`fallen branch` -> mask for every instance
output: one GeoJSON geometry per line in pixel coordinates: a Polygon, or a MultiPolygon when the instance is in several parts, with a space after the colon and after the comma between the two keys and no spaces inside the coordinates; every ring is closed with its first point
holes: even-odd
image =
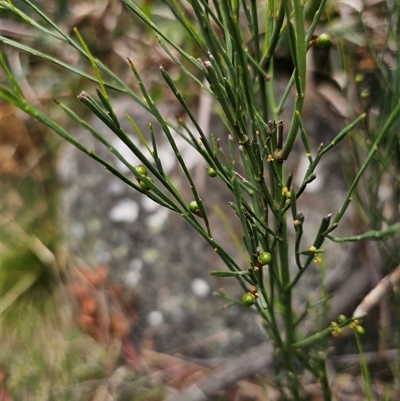
{"type": "Polygon", "coordinates": [[[400,281],[400,264],[388,275],[381,280],[376,287],[371,290],[364,298],[363,300],[357,307],[353,313],[353,316],[359,316],[367,314],[371,309],[379,303],[382,298],[390,288],[395,288],[397,284],[397,281],[400,281]]]}
{"type": "Polygon", "coordinates": [[[212,372],[209,377],[197,383],[193,384],[178,394],[171,396],[167,401],[205,401],[218,392],[225,389],[241,380],[253,377],[267,367],[271,366],[272,354],[272,347],[268,342],[244,352],[245,354],[237,358],[227,362],[219,369],[212,372]]]}

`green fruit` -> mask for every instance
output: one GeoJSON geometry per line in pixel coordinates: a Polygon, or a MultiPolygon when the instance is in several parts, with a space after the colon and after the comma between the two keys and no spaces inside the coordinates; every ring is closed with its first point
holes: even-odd
{"type": "Polygon", "coordinates": [[[361,326],[356,326],[355,329],[356,333],[360,335],[364,335],[365,333],[365,329],[361,326]]]}
{"type": "Polygon", "coordinates": [[[272,256],[271,253],[267,252],[262,252],[258,257],[258,261],[259,261],[261,265],[265,265],[270,264],[272,260],[272,256]]]}
{"type": "MultiPolygon", "coordinates": [[[[139,184],[142,189],[146,191],[150,190],[151,188],[142,180],[140,180],[139,184]]],[[[148,181],[151,181],[149,182],[154,183],[154,180],[150,177],[146,177],[148,181]]]]}
{"type": "Polygon", "coordinates": [[[189,208],[192,213],[195,213],[199,211],[200,210],[199,207],[197,203],[198,202],[194,200],[189,203],[189,208]]]}
{"type": "Polygon", "coordinates": [[[317,46],[322,48],[326,47],[330,45],[330,37],[328,34],[324,33],[320,35],[319,35],[316,40],[316,44],[317,46]]]}
{"type": "Polygon", "coordinates": [[[358,84],[362,82],[363,82],[364,78],[365,78],[363,74],[360,73],[356,75],[355,78],[355,82],[358,84]]]}
{"type": "Polygon", "coordinates": [[[338,316],[338,322],[341,323],[342,323],[347,319],[345,315],[342,314],[338,316]]]}
{"type": "Polygon", "coordinates": [[[242,298],[242,301],[243,305],[248,307],[253,305],[254,304],[256,299],[254,295],[251,293],[245,293],[242,298]]]}
{"type": "Polygon", "coordinates": [[[212,178],[217,176],[217,174],[216,170],[210,167],[211,168],[208,168],[207,172],[210,177],[212,177],[212,178]]]}
{"type": "Polygon", "coordinates": [[[143,176],[147,176],[147,168],[143,165],[137,165],[135,168],[135,169],[139,174],[143,176]]]}

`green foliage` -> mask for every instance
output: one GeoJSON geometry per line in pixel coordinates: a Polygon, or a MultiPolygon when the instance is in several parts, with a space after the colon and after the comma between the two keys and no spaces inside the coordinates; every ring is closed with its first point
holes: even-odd
{"type": "MultiPolygon", "coordinates": [[[[141,8],[133,0],[122,0],[127,10],[155,32],[161,46],[187,79],[211,95],[227,131],[228,154],[213,137],[208,137],[199,124],[184,93],[178,87],[167,68],[160,67],[161,76],[196,130],[191,130],[180,117],[176,125],[162,115],[133,60],[128,59],[128,65],[136,81],[139,92],[135,91],[92,53],[84,36],[74,29],[74,38],[67,34],[30,1],[22,0],[36,14],[29,17],[10,1],[1,1],[0,5],[61,45],[69,47],[91,64],[93,73],[73,67],[59,58],[3,36],[0,40],[6,45],[53,63],[66,70],[98,85],[97,98],[84,91],[78,97],[83,106],[96,116],[121,140],[140,161],[140,166],[132,166],[103,136],[62,102],[56,102],[73,121],[88,131],[130,170],[130,175],[125,175],[99,155],[80,143],[55,121],[26,98],[16,78],[3,57],[0,62],[9,82],[0,86],[1,97],[49,127],[63,138],[87,154],[128,185],[159,204],[179,214],[202,236],[224,261],[229,271],[212,271],[212,275],[236,278],[243,289],[243,305],[253,307],[264,321],[267,333],[281,357],[281,370],[293,399],[300,400],[302,392],[299,376],[306,368],[323,384],[325,399],[330,400],[330,391],[325,370],[325,359],[321,357],[314,365],[306,363],[305,353],[312,346],[324,346],[326,338],[333,333],[340,334],[342,327],[354,323],[353,319],[341,319],[340,323],[319,329],[311,335],[298,329],[298,322],[308,314],[297,316],[293,307],[293,293],[301,278],[313,261],[317,262],[326,238],[339,242],[382,239],[400,232],[400,226],[393,221],[384,230],[375,219],[371,232],[339,239],[331,234],[339,224],[368,169],[377,162],[384,166],[381,172],[390,170],[391,166],[384,164],[384,146],[390,147],[395,141],[392,127],[398,120],[400,109],[398,82],[397,91],[386,111],[384,123],[376,125],[376,133],[364,147],[368,155],[359,165],[342,205],[336,215],[323,216],[311,247],[305,250],[301,248],[305,217],[297,208],[297,202],[310,182],[315,179],[315,170],[322,158],[348,136],[353,134],[366,118],[365,112],[358,115],[325,147],[321,146],[314,157],[302,122],[306,91],[306,54],[313,42],[314,32],[323,14],[326,1],[321,0],[306,31],[304,1],[267,1],[262,7],[256,0],[246,1],[225,0],[217,1],[194,0],[183,4],[177,0],[163,1],[196,51],[196,57],[171,34],[161,29],[151,18],[151,7],[141,8]],[[199,153],[208,167],[208,175],[215,178],[228,188],[234,200],[231,204],[241,226],[243,243],[246,251],[247,265],[242,267],[215,239],[208,216],[206,199],[202,199],[176,141],[175,131],[199,153]],[[110,100],[110,92],[118,93],[137,103],[153,115],[168,141],[191,190],[191,201],[184,198],[179,189],[165,172],[151,125],[149,144],[131,117],[126,117],[151,156],[146,156],[135,144],[123,128],[110,100]],[[287,38],[294,71],[282,98],[278,99],[274,89],[274,54],[282,36],[287,38]],[[285,172],[285,163],[300,138],[310,163],[299,189],[292,185],[292,175],[285,172]],[[277,121],[292,86],[296,92],[290,125],[286,134],[282,121],[277,121]],[[289,247],[288,227],[290,218],[295,224],[294,256],[289,247]],[[297,265],[297,273],[292,275],[289,268],[292,255],[297,265]],[[185,9],[190,9],[194,19],[188,17],[185,9]]],[[[315,41],[315,46],[329,46],[330,38],[321,34],[315,41]]],[[[356,327],[357,339],[363,327],[356,327]]]]}

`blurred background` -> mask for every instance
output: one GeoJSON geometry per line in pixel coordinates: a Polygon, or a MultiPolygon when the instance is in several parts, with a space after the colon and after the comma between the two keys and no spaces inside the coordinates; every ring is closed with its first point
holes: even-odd
{"type": "MultiPolygon", "coordinates": [[[[133,191],[86,156],[4,101],[0,108],[1,130],[1,315],[0,400],[162,400],[209,375],[211,370],[230,357],[238,356],[267,340],[260,320],[249,310],[220,298],[216,294],[240,300],[243,293],[234,280],[211,277],[208,271],[225,269],[213,250],[180,218],[133,191]]],[[[303,123],[315,152],[321,142],[328,143],[344,126],[362,112],[368,112],[366,124],[325,160],[298,207],[307,217],[308,230],[304,240],[312,241],[322,216],[337,211],[368,150],[400,95],[398,46],[400,29],[398,2],[371,0],[360,2],[330,1],[316,33],[330,32],[333,45],[309,52],[306,108],[303,123]]],[[[125,59],[132,59],[164,116],[172,120],[183,112],[159,75],[159,66],[166,68],[200,120],[203,128],[226,144],[226,131],[209,99],[179,69],[159,45],[153,32],[132,16],[120,1],[102,0],[87,2],[69,0],[34,2],[69,34],[77,26],[92,52],[134,89],[137,85],[125,59]]],[[[112,160],[96,141],[70,120],[52,100],[62,101],[101,132],[135,165],[135,161],[101,122],[92,118],[76,98],[82,90],[95,94],[95,84],[35,56],[1,44],[6,59],[27,98],[83,143],[112,160]]],[[[326,325],[341,313],[350,314],[368,291],[400,262],[398,235],[381,243],[327,244],[323,265],[326,270],[325,290],[333,294],[329,316],[324,317],[326,325]]],[[[400,172],[399,121],[356,192],[353,204],[335,236],[355,235],[370,229],[379,229],[399,221],[400,172]]],[[[399,364],[397,353],[400,323],[398,297],[391,293],[376,307],[366,325],[366,351],[370,351],[376,399],[395,399],[392,392],[398,390],[399,364]]],[[[184,142],[178,144],[194,175],[210,213],[217,238],[236,259],[246,264],[235,241],[239,226],[229,206],[229,191],[206,175],[204,163],[184,142]]],[[[75,53],[3,9],[1,17],[2,35],[42,51],[90,73],[92,67],[75,53]]],[[[346,336],[338,342],[332,341],[332,353],[338,357],[331,369],[338,400],[364,400],[357,359],[346,364],[339,355],[356,353],[353,337],[346,336]]],[[[241,381],[217,396],[215,400],[277,400],[272,366],[261,377],[241,381]]],[[[162,1],[138,1],[144,11],[193,57],[202,57],[162,1]]],[[[121,120],[128,112],[144,133],[155,119],[126,97],[110,92],[112,103],[121,120]]],[[[293,70],[288,45],[283,37],[274,58],[276,92],[282,94],[293,70]]],[[[314,265],[304,277],[296,295],[298,310],[320,298],[318,268],[314,265]]],[[[163,133],[155,126],[162,161],[188,201],[190,194],[163,133]]],[[[300,144],[287,162],[287,171],[294,171],[295,185],[300,184],[307,165],[300,144]]],[[[289,126],[292,111],[290,99],[280,116],[289,126]]],[[[308,23],[320,2],[310,0],[307,5],[308,23]]],[[[315,401],[321,395],[310,386],[315,401]]],[[[23,11],[33,17],[30,7],[23,11]]]]}

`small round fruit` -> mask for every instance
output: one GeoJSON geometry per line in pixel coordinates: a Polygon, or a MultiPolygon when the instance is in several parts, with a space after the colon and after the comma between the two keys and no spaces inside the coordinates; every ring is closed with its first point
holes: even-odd
{"type": "Polygon", "coordinates": [[[361,326],[356,326],[355,329],[356,333],[360,335],[364,335],[365,333],[365,329],[361,326]]]}
{"type": "Polygon", "coordinates": [[[347,319],[345,315],[342,314],[338,316],[338,322],[341,323],[342,323],[347,319]]]}
{"type": "Polygon", "coordinates": [[[143,176],[147,176],[147,168],[143,165],[137,165],[135,168],[135,169],[139,174],[143,176]]]}
{"type": "Polygon", "coordinates": [[[192,213],[195,213],[199,211],[200,210],[198,205],[197,201],[194,200],[189,203],[189,208],[192,213]]]}
{"type": "Polygon", "coordinates": [[[248,307],[252,306],[255,302],[256,298],[253,294],[249,292],[250,293],[245,293],[242,298],[242,301],[243,305],[248,307]]]}
{"type": "Polygon", "coordinates": [[[265,265],[270,264],[272,260],[272,256],[271,253],[267,252],[262,252],[258,257],[258,261],[262,264],[260,265],[265,265]]]}
{"type": "Polygon", "coordinates": [[[213,178],[217,176],[217,171],[214,169],[210,167],[211,168],[208,168],[207,172],[209,176],[213,178]]]}
{"type": "Polygon", "coordinates": [[[358,85],[359,84],[363,82],[365,77],[364,76],[364,75],[360,73],[356,75],[355,77],[355,81],[358,85]]]}
{"type": "MultiPolygon", "coordinates": [[[[139,184],[142,189],[146,191],[150,190],[151,188],[142,180],[140,180],[139,184]]],[[[147,177],[147,180],[151,182],[152,183],[154,183],[154,181],[151,177],[147,177]]]]}
{"type": "Polygon", "coordinates": [[[324,33],[320,35],[316,38],[316,44],[317,46],[322,48],[326,47],[330,45],[330,37],[328,34],[324,33]]]}

